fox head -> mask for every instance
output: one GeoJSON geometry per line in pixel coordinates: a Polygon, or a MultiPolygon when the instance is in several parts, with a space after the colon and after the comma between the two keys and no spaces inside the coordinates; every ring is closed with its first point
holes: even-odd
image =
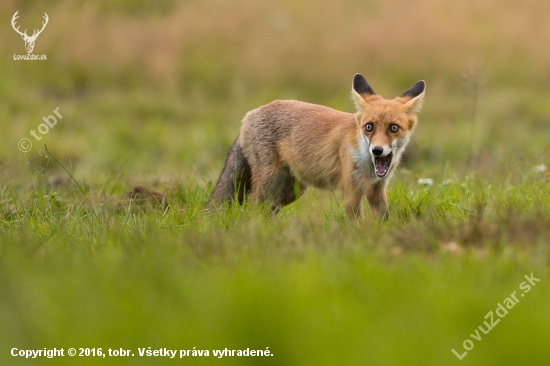
{"type": "Polygon", "coordinates": [[[365,152],[371,158],[374,166],[375,173],[378,178],[383,178],[396,167],[403,152],[409,140],[417,121],[416,113],[421,109],[426,85],[424,81],[419,81],[412,87],[393,100],[387,100],[376,94],[369,84],[361,74],[356,74],[353,79],[352,94],[357,110],[355,117],[359,130],[360,137],[359,146],[364,146],[365,152]]]}

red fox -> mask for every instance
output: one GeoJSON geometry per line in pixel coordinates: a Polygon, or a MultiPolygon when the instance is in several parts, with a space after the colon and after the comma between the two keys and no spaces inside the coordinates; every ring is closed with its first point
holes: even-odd
{"type": "Polygon", "coordinates": [[[268,203],[274,215],[283,206],[293,202],[310,186],[328,190],[343,189],[346,213],[352,218],[363,217],[362,197],[366,196],[372,213],[378,217],[386,217],[389,213],[385,189],[390,178],[397,166],[417,121],[416,115],[422,105],[426,85],[424,81],[420,81],[395,99],[387,100],[376,94],[361,74],[355,74],[352,85],[352,97],[357,109],[355,114],[342,112],[323,106],[292,100],[277,100],[249,112],[244,117],[240,131],[226,158],[225,164],[207,206],[211,211],[216,205],[236,200],[241,204],[246,198],[259,203],[268,203]]]}

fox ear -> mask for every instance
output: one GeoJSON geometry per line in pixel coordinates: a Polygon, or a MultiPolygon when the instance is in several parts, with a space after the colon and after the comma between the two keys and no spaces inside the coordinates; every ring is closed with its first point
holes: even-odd
{"type": "Polygon", "coordinates": [[[422,106],[423,101],[425,93],[426,84],[424,80],[419,81],[412,87],[400,95],[399,98],[404,98],[405,100],[410,99],[404,103],[405,108],[408,114],[414,114],[419,112],[422,106]]]}
{"type": "Polygon", "coordinates": [[[361,74],[357,73],[354,77],[352,85],[352,97],[357,109],[360,110],[365,110],[365,97],[376,95],[375,91],[372,88],[361,74]]]}
{"type": "Polygon", "coordinates": [[[363,76],[358,73],[354,75],[353,84],[353,89],[357,94],[361,95],[365,94],[370,95],[377,95],[374,91],[363,76]]]}

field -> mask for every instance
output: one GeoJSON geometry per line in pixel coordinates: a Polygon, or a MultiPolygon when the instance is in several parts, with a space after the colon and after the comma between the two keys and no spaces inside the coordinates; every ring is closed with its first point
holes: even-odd
{"type": "Polygon", "coordinates": [[[0,5],[0,131],[0,365],[145,365],[156,364],[229,365],[539,365],[550,364],[550,171],[550,30],[548,1],[467,0],[458,2],[418,1],[252,1],[98,0],[4,1],[0,5]],[[203,209],[245,113],[275,99],[297,99],[352,112],[351,81],[359,71],[380,95],[393,98],[422,78],[427,84],[425,103],[405,159],[389,185],[390,218],[383,223],[369,216],[354,223],[345,216],[341,193],[311,190],[272,219],[260,208],[245,204],[208,214],[203,209]],[[36,41],[34,54],[47,56],[47,61],[15,61],[13,55],[26,55],[23,41],[8,23],[18,10],[17,24],[31,34],[47,12],[50,21],[36,41]],[[127,198],[136,185],[164,193],[167,205],[142,205],[127,198]],[[64,349],[64,357],[27,359],[11,356],[14,350],[64,349]],[[214,350],[262,350],[266,356],[214,356],[214,350]],[[139,356],[148,348],[178,350],[176,358],[139,356]],[[83,351],[107,356],[67,356],[70,347],[83,351]],[[108,356],[109,350],[130,350],[134,356],[108,356]],[[39,127],[50,115],[57,121],[50,128],[39,127]],[[22,138],[33,144],[27,153],[20,150],[22,138]],[[181,360],[179,350],[190,350],[181,360]]]}

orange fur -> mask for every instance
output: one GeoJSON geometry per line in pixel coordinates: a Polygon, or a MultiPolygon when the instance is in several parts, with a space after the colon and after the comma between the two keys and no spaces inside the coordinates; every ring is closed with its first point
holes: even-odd
{"type": "Polygon", "coordinates": [[[366,196],[372,212],[378,216],[388,215],[388,209],[385,188],[390,177],[396,166],[416,124],[416,114],[419,110],[424,96],[425,84],[422,80],[394,100],[386,100],[376,94],[361,75],[356,74],[351,93],[358,111],[354,114],[339,111],[323,106],[297,101],[275,101],[247,113],[243,120],[240,132],[232,150],[237,149],[242,158],[236,159],[229,155],[224,170],[212,195],[211,201],[219,202],[230,199],[230,187],[220,183],[229,181],[236,176],[230,165],[243,166],[250,170],[249,178],[241,182],[244,190],[257,202],[270,202],[275,213],[279,208],[294,201],[309,186],[330,190],[343,189],[346,212],[351,217],[363,216],[362,197],[366,196]]]}

